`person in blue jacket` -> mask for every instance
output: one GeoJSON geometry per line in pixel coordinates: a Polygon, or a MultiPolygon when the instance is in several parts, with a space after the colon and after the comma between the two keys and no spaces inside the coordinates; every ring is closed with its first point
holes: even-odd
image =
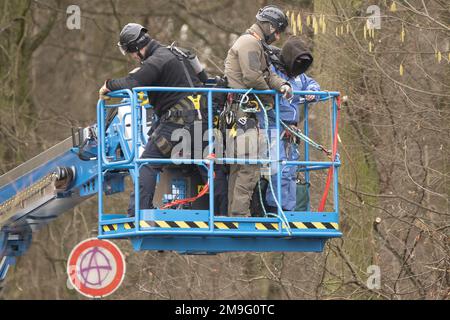
{"type": "MultiPolygon", "coordinates": [[[[320,91],[320,85],[313,79],[305,74],[313,61],[313,57],[306,45],[299,37],[292,37],[286,41],[281,49],[272,46],[269,56],[272,64],[271,67],[280,77],[289,81],[294,91],[320,91]]],[[[281,169],[282,209],[286,211],[293,211],[296,206],[296,190],[297,170],[297,166],[291,166],[281,165],[281,169]]],[[[280,97],[279,108],[280,118],[286,125],[297,126],[299,119],[300,108],[304,100],[311,102],[316,101],[316,96],[312,95],[300,96],[296,95],[293,99],[289,100],[280,97]]],[[[280,129],[281,136],[279,140],[280,150],[280,160],[295,161],[299,159],[299,155],[298,146],[294,137],[280,124],[280,129]]],[[[272,160],[276,158],[276,131],[275,112],[272,108],[267,114],[271,148],[270,148],[272,160]]],[[[271,189],[268,187],[266,193],[266,201],[267,205],[266,210],[269,212],[277,212],[277,206],[271,189]]],[[[271,179],[274,193],[277,197],[277,165],[273,164],[271,170],[271,179]]],[[[264,130],[265,117],[262,112],[258,114],[260,126],[264,130]]]]}

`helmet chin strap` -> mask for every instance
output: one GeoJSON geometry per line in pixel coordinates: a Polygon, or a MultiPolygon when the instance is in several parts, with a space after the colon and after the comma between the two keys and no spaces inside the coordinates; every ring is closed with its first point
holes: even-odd
{"type": "Polygon", "coordinates": [[[270,34],[265,36],[266,43],[270,45],[271,44],[276,41],[276,34],[277,30],[271,25],[269,25],[269,30],[270,34]]]}
{"type": "Polygon", "coordinates": [[[145,60],[143,55],[141,54],[140,49],[137,53],[137,54],[139,57],[141,61],[142,64],[144,60],[145,60]]]}
{"type": "Polygon", "coordinates": [[[271,44],[276,41],[276,31],[274,31],[274,32],[270,34],[267,36],[265,36],[266,43],[270,45],[271,44]]]}

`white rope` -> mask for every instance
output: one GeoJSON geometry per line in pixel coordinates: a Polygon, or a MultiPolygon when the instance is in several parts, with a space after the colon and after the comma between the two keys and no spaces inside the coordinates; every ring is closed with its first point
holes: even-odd
{"type": "MultiPolygon", "coordinates": [[[[279,209],[282,216],[280,218],[280,216],[276,214],[266,213],[265,211],[266,216],[273,216],[281,220],[281,222],[285,225],[289,235],[291,236],[292,232],[285,214],[276,196],[274,191],[271,177],[272,175],[272,171],[271,164],[269,164],[269,187],[271,191],[273,197],[278,209],[279,209]]],[[[266,135],[267,140],[268,152],[269,159],[271,159],[271,147],[269,139],[268,118],[267,112],[264,106],[261,101],[257,95],[254,95],[257,100],[263,111],[264,117],[264,127],[266,135]]],[[[279,160],[278,158],[277,163],[279,160]]]]}

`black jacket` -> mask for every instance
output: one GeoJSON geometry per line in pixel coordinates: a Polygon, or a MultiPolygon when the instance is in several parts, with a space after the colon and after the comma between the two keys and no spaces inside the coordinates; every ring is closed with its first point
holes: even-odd
{"type": "MultiPolygon", "coordinates": [[[[109,90],[114,91],[122,89],[130,89],[136,87],[146,86],[169,87],[191,87],[182,64],[183,62],[168,49],[160,44],[155,40],[151,40],[147,47],[146,55],[145,59],[138,70],[134,71],[124,78],[108,80],[106,85],[109,90]]],[[[151,92],[149,95],[150,104],[152,104],[157,115],[160,116],[179,101],[192,93],[180,92],[151,92]]],[[[198,87],[202,84],[198,79],[189,63],[186,62],[185,65],[194,86],[198,87]]]]}

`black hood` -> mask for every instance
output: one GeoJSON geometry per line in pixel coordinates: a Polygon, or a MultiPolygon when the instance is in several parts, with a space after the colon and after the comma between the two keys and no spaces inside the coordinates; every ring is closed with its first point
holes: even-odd
{"type": "Polygon", "coordinates": [[[298,37],[291,37],[286,41],[281,50],[280,56],[280,60],[284,66],[286,74],[290,77],[296,77],[301,74],[306,72],[313,62],[313,58],[311,53],[308,48],[305,42],[298,37]]]}

